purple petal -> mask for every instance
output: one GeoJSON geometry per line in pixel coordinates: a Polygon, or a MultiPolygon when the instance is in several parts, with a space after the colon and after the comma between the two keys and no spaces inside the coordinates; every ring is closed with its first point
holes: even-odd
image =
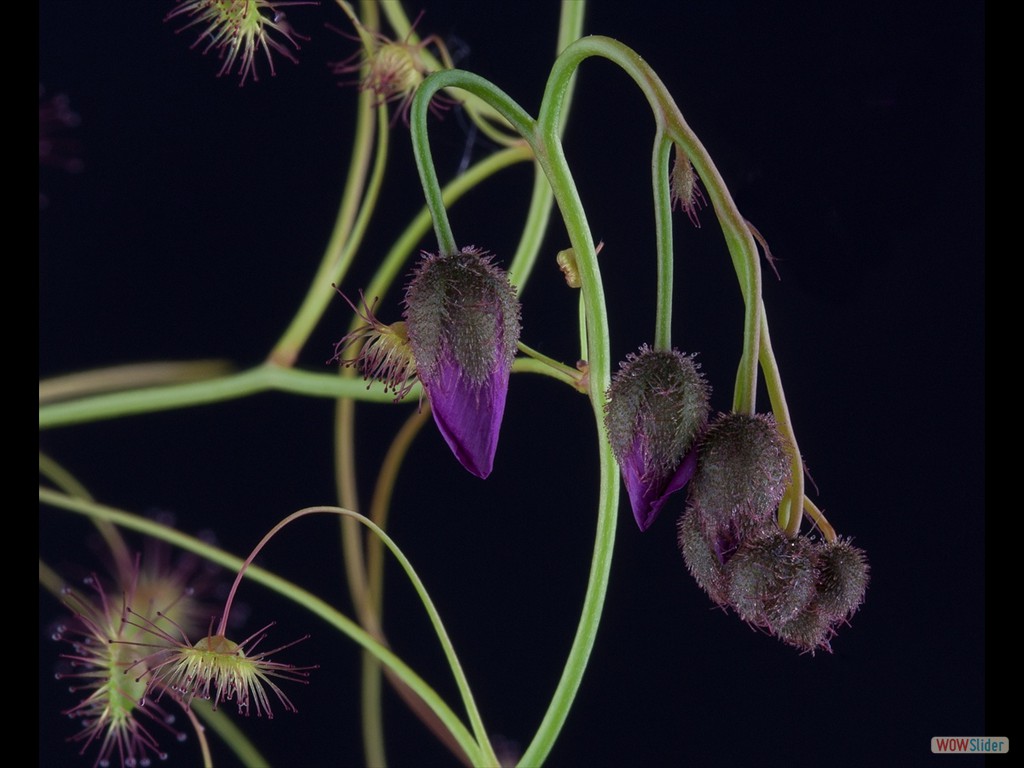
{"type": "Polygon", "coordinates": [[[460,366],[449,359],[437,365],[436,375],[422,382],[429,398],[436,424],[445,440],[461,464],[474,475],[484,479],[491,473],[506,399],[510,370],[507,365],[498,364],[493,372],[481,382],[474,382],[464,375],[460,366]]]}
{"type": "Polygon", "coordinates": [[[682,461],[672,474],[666,477],[655,477],[647,469],[643,460],[643,453],[639,439],[634,444],[633,449],[622,463],[622,472],[636,522],[641,531],[646,531],[658,516],[669,496],[683,488],[693,476],[697,461],[697,451],[695,446],[684,456],[682,461]]]}

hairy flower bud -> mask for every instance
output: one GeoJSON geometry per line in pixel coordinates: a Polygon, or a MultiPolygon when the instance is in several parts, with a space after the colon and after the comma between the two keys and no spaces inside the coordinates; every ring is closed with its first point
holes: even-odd
{"type": "Polygon", "coordinates": [[[684,487],[692,475],[696,462],[695,443],[708,421],[710,389],[692,356],[676,351],[659,351],[643,345],[637,354],[629,354],[612,379],[605,411],[605,422],[612,449],[619,463],[637,524],[642,532],[653,523],[670,495],[684,487]]]}
{"type": "Polygon", "coordinates": [[[744,541],[725,567],[728,580],[728,592],[729,602],[743,620],[757,626],[772,630],[793,619],[810,604],[816,593],[818,575],[817,552],[812,543],[804,538],[788,539],[781,530],[774,528],[760,536],[744,541]]]}
{"type": "Polygon", "coordinates": [[[677,541],[688,571],[697,583],[717,605],[728,605],[727,581],[723,565],[714,545],[706,536],[699,518],[699,511],[691,506],[680,516],[677,526],[677,541]]]}
{"type": "Polygon", "coordinates": [[[520,333],[520,305],[506,273],[492,263],[492,255],[469,246],[454,254],[423,254],[406,289],[404,302],[406,330],[416,365],[417,374],[432,407],[434,419],[444,439],[466,469],[484,479],[492,470],[512,365],[520,333]]]}
{"type": "Polygon", "coordinates": [[[796,616],[775,628],[775,636],[787,644],[801,651],[814,653],[818,648],[831,652],[830,640],[835,634],[833,623],[822,609],[819,600],[815,599],[796,616]]]}
{"type": "Polygon", "coordinates": [[[834,621],[841,621],[857,610],[863,601],[869,579],[869,569],[864,551],[852,545],[848,540],[839,539],[823,545],[819,560],[821,572],[818,588],[818,601],[828,617],[834,621]]]}
{"type": "Polygon", "coordinates": [[[719,413],[709,425],[698,450],[697,464],[689,489],[689,500],[701,508],[708,523],[715,527],[731,525],[747,530],[769,524],[772,513],[777,507],[791,476],[789,452],[772,414],[719,413]]]}
{"type": "Polygon", "coordinates": [[[803,651],[813,652],[819,648],[831,652],[830,640],[836,634],[835,627],[847,621],[850,615],[857,610],[863,601],[868,581],[868,567],[864,551],[853,547],[848,540],[838,539],[832,542],[820,543],[816,546],[818,575],[815,596],[798,615],[774,628],[776,636],[788,644],[803,651]]]}

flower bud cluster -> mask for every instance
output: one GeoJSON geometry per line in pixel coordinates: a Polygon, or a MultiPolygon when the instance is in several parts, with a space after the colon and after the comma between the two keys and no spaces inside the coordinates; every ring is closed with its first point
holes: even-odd
{"type": "Polygon", "coordinates": [[[790,455],[772,415],[719,414],[709,426],[698,449],[696,467],[689,486],[687,507],[678,524],[678,542],[688,571],[716,604],[733,609],[744,621],[803,651],[829,650],[837,626],[846,622],[863,602],[869,571],[864,552],[843,539],[828,542],[806,536],[788,537],[777,525],[775,512],[790,478],[790,455]]]}

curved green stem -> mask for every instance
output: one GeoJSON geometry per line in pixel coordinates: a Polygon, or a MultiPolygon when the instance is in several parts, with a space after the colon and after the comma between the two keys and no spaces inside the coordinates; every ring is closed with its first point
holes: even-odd
{"type": "MultiPolygon", "coordinates": [[[[241,765],[250,766],[269,765],[267,760],[238,725],[226,711],[213,709],[208,701],[194,699],[189,707],[202,722],[203,726],[217,734],[220,738],[231,750],[241,765]]],[[[213,762],[207,763],[212,766],[213,762]]]]}
{"type": "Polygon", "coordinates": [[[599,56],[614,62],[634,80],[649,102],[659,130],[666,138],[679,145],[690,159],[704,186],[718,219],[739,280],[745,307],[743,350],[737,375],[733,410],[752,414],[756,409],[759,338],[761,327],[761,271],[754,239],[711,157],[686,122],[670,94],[658,76],[636,52],[614,39],[601,36],[584,37],[572,45],[556,63],[556,67],[575,67],[584,59],[591,56],[599,56]]]}
{"type": "MultiPolygon", "coordinates": [[[[116,527],[104,521],[94,520],[93,523],[107,546],[121,582],[129,583],[133,562],[127,542],[116,527]]],[[[39,452],[39,474],[47,478],[59,488],[69,495],[91,500],[92,496],[85,487],[69,472],[46,454],[39,452]]]]}
{"type": "MultiPolygon", "coordinates": [[[[538,164],[535,173],[529,208],[518,247],[509,265],[508,272],[510,281],[521,296],[527,281],[533,271],[552,211],[553,194],[547,178],[538,164]]],[[[562,0],[556,52],[560,52],[581,36],[586,2],[582,0],[562,0]]],[[[571,101],[576,78],[572,77],[567,85],[564,97],[566,103],[571,101]]],[[[558,127],[559,136],[564,135],[567,123],[563,116],[558,127]]]]}
{"type": "Polygon", "coordinates": [[[431,215],[440,252],[444,254],[453,254],[459,251],[450,225],[433,162],[428,139],[427,124],[428,107],[431,99],[438,90],[450,87],[457,87],[476,95],[492,104],[524,138],[533,133],[533,121],[516,102],[482,78],[460,70],[446,70],[429,75],[418,88],[412,102],[410,113],[410,126],[414,155],[428,209],[431,215]]]}
{"type": "Polygon", "coordinates": [[[572,368],[537,351],[520,342],[518,348],[526,357],[516,357],[512,369],[513,373],[520,373],[527,372],[548,375],[571,386],[578,391],[587,392],[585,373],[576,368],[572,368]]]}
{"type": "Polygon", "coordinates": [[[799,534],[805,502],[805,483],[802,458],[798,446],[772,345],[765,311],[762,306],[762,332],[760,336],[760,362],[773,412],[780,431],[790,446],[791,480],[778,507],[778,524],[791,539],[799,534]]]}
{"type": "MultiPolygon", "coordinates": [[[[246,570],[246,577],[278,593],[317,616],[375,655],[381,662],[390,668],[429,705],[457,740],[460,746],[478,765],[488,759],[465,726],[435,691],[397,656],[354,622],[321,599],[292,583],[255,565],[246,570]]],[[[153,521],[86,500],[72,498],[43,487],[39,487],[40,502],[72,512],[101,519],[167,542],[231,570],[239,570],[244,561],[205,542],[153,521]]],[[[370,521],[361,516],[355,516],[383,538],[414,583],[440,636],[444,631],[434,608],[411,566],[391,539],[370,521]]],[[[457,682],[464,679],[445,633],[442,642],[453,666],[457,682]]],[[[317,511],[331,514],[356,515],[352,512],[335,507],[315,507],[299,511],[308,514],[317,511]]]]}
{"type": "MultiPolygon", "coordinates": [[[[45,429],[221,402],[273,391],[328,398],[348,398],[370,402],[389,403],[394,401],[394,394],[378,384],[368,385],[360,379],[342,379],[332,373],[316,373],[280,367],[265,363],[251,369],[227,376],[170,386],[145,388],[41,406],[39,410],[39,428],[45,429]]],[[[406,398],[412,400],[420,397],[418,384],[406,398]]]]}
{"type": "Polygon", "coordinates": [[[327,247],[300,308],[268,357],[269,361],[286,368],[291,366],[334,295],[332,285],[340,284],[357,251],[372,215],[383,181],[388,153],[388,118],[386,105],[373,106],[372,94],[363,91],[360,95],[352,162],[338,217],[327,247]],[[375,159],[370,180],[366,183],[366,167],[376,137],[375,159]],[[373,115],[376,114],[376,130],[373,129],[373,115]]]}

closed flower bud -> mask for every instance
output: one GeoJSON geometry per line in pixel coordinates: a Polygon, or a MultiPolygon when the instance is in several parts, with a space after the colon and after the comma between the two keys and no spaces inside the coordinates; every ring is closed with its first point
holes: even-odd
{"type": "Polygon", "coordinates": [[[443,437],[463,466],[477,477],[486,478],[492,470],[511,370],[520,334],[520,305],[506,273],[492,263],[492,255],[471,247],[454,254],[424,254],[407,287],[404,301],[406,329],[419,380],[430,402],[434,418],[443,437]]]}
{"type": "Polygon", "coordinates": [[[621,469],[635,519],[641,531],[646,530],[654,521],[670,495],[684,487],[692,475],[696,462],[695,443],[708,421],[710,389],[693,358],[678,351],[657,351],[644,344],[637,354],[630,354],[612,379],[605,411],[605,421],[611,446],[621,469]]]}
{"type": "Polygon", "coordinates": [[[820,649],[831,652],[830,640],[836,633],[836,626],[847,621],[850,615],[857,610],[863,601],[867,585],[869,570],[863,550],[853,547],[848,540],[839,539],[831,542],[816,545],[818,575],[815,596],[806,608],[790,621],[784,622],[774,629],[776,636],[788,644],[801,650],[813,652],[820,649]]]}
{"type": "Polygon", "coordinates": [[[702,527],[697,509],[690,507],[680,516],[677,527],[677,541],[688,571],[697,583],[717,605],[728,605],[727,581],[723,565],[714,545],[706,536],[702,527]]]}
{"type": "Polygon", "coordinates": [[[791,476],[789,452],[772,414],[720,413],[709,425],[698,450],[697,465],[689,489],[689,499],[702,509],[708,522],[717,527],[730,524],[745,530],[760,528],[770,522],[772,513],[777,507],[791,476]]]}
{"type": "Polygon", "coordinates": [[[818,573],[816,548],[806,538],[788,539],[781,530],[775,528],[760,536],[744,541],[725,567],[728,580],[728,601],[743,620],[772,631],[797,617],[810,603],[816,594],[818,573]]]}
{"type": "Polygon", "coordinates": [[[857,610],[863,601],[869,578],[869,569],[864,551],[851,545],[848,540],[839,539],[823,545],[819,559],[821,571],[818,589],[818,600],[824,612],[834,621],[841,621],[857,610]]]}
{"type": "Polygon", "coordinates": [[[818,601],[814,598],[808,606],[795,617],[776,628],[775,633],[776,637],[791,646],[801,651],[814,653],[817,649],[831,652],[830,640],[835,633],[832,623],[818,601]]]}

